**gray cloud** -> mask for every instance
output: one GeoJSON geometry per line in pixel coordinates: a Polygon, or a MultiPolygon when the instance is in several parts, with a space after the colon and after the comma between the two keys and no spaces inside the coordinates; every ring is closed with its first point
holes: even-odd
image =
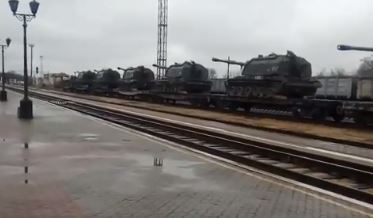
{"type": "MultiPolygon", "coordinates": [[[[223,57],[230,56],[234,59],[244,61],[258,55],[274,52],[281,53],[291,50],[308,59],[313,64],[314,74],[324,68],[344,67],[349,71],[357,68],[362,58],[371,54],[359,52],[338,52],[335,46],[340,43],[347,43],[365,46],[373,46],[373,33],[369,28],[373,22],[371,14],[372,2],[368,0],[332,0],[328,1],[316,0],[312,1],[304,0],[228,0],[169,0],[169,63],[194,60],[207,66],[216,68],[220,74],[225,74],[226,66],[210,62],[212,56],[223,57]]],[[[35,57],[43,55],[45,59],[45,71],[71,73],[78,70],[120,66],[124,67],[142,65],[150,66],[156,61],[157,23],[157,0],[108,0],[104,1],[92,0],[39,0],[41,4],[39,16],[29,24],[29,41],[36,44],[35,57]]],[[[7,68],[22,71],[22,26],[11,14],[6,0],[0,2],[0,41],[9,35],[13,40],[12,47],[7,50],[7,68]]],[[[28,1],[20,0],[21,9],[26,10],[28,1]]]]}

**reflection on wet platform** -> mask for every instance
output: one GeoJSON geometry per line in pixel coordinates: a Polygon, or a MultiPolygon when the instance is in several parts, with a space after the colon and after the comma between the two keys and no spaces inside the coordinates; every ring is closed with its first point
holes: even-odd
{"type": "Polygon", "coordinates": [[[24,151],[23,155],[24,165],[24,172],[25,176],[24,179],[24,183],[27,184],[29,183],[29,160],[30,156],[29,143],[24,143],[24,151]]]}

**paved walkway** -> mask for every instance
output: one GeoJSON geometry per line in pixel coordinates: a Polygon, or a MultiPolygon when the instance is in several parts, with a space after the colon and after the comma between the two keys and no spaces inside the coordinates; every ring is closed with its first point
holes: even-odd
{"type": "Polygon", "coordinates": [[[325,217],[368,217],[369,211],[363,211],[340,205],[331,200],[327,201],[291,187],[217,164],[209,160],[179,149],[175,149],[164,143],[137,135],[129,131],[44,102],[34,100],[35,118],[32,122],[21,122],[15,117],[20,95],[9,92],[9,102],[0,104],[0,218],[81,217],[258,217],[288,218],[325,217]],[[154,157],[163,160],[163,166],[154,166],[154,157]],[[27,142],[28,149],[24,149],[27,142]]]}

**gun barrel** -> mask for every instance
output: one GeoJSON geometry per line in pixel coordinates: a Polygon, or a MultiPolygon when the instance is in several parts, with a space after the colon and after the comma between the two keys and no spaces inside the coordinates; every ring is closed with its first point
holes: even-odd
{"type": "Polygon", "coordinates": [[[338,45],[337,48],[338,50],[345,51],[351,50],[362,51],[366,51],[373,52],[373,48],[367,47],[349,46],[351,45],[338,45]]]}
{"type": "Polygon", "coordinates": [[[156,65],[158,64],[154,64],[151,66],[162,69],[167,69],[167,67],[156,65]]]}
{"type": "Polygon", "coordinates": [[[245,64],[244,62],[240,62],[232,60],[227,60],[216,58],[212,58],[213,63],[214,62],[218,62],[230,64],[235,65],[244,66],[245,64]]]}

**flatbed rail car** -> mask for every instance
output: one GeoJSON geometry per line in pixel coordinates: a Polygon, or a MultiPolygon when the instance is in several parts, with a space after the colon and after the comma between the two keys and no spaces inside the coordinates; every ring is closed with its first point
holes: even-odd
{"type": "Polygon", "coordinates": [[[206,107],[209,106],[210,100],[209,102],[210,97],[210,93],[194,93],[196,94],[190,93],[167,93],[157,92],[149,90],[145,90],[143,91],[129,92],[125,92],[121,91],[117,92],[117,97],[133,100],[141,100],[153,102],[158,103],[170,103],[175,104],[178,102],[187,102],[193,105],[198,106],[202,106],[206,107]]]}
{"type": "Polygon", "coordinates": [[[212,106],[216,108],[228,108],[231,110],[237,110],[239,107],[249,112],[252,107],[266,108],[285,111],[291,111],[295,117],[309,117],[320,120],[330,116],[336,121],[340,121],[346,116],[343,112],[343,102],[341,101],[318,99],[254,99],[239,97],[228,96],[224,94],[214,94],[206,93],[194,94],[180,93],[176,94],[155,92],[153,91],[139,91],[135,92],[118,92],[118,97],[128,99],[149,101],[159,103],[177,103],[186,102],[192,105],[202,107],[208,107],[212,106]]]}
{"type": "Polygon", "coordinates": [[[353,119],[356,123],[365,125],[369,124],[373,124],[373,101],[340,100],[321,99],[313,98],[313,97],[301,99],[251,99],[228,96],[220,94],[213,94],[209,96],[209,104],[215,107],[227,107],[232,110],[237,110],[239,107],[249,112],[252,107],[283,111],[288,111],[292,113],[294,117],[302,118],[303,117],[311,118],[315,120],[323,120],[330,116],[334,121],[339,122],[346,118],[353,119]]]}
{"type": "Polygon", "coordinates": [[[224,94],[180,94],[158,93],[150,91],[142,91],[134,93],[132,92],[124,93],[120,93],[120,97],[122,97],[139,100],[143,100],[161,103],[165,102],[166,103],[186,102],[192,105],[202,107],[228,108],[231,110],[236,110],[240,108],[250,112],[252,107],[291,112],[296,117],[305,117],[317,120],[323,120],[330,116],[334,121],[339,122],[346,118],[354,119],[355,123],[368,124],[373,123],[373,102],[360,101],[333,100],[312,98],[296,99],[251,99],[239,97],[228,96],[224,94]]]}
{"type": "Polygon", "coordinates": [[[373,102],[371,101],[343,101],[342,109],[346,117],[348,117],[353,118],[356,123],[365,124],[365,125],[369,124],[373,124],[373,102]]]}
{"type": "Polygon", "coordinates": [[[292,99],[281,98],[259,99],[244,98],[244,97],[229,96],[221,94],[213,94],[209,96],[209,103],[215,107],[227,107],[232,110],[237,110],[239,107],[247,111],[250,111],[252,107],[260,108],[265,109],[269,109],[283,111],[288,111],[292,112],[294,116],[299,117],[310,117],[317,120],[321,120],[327,117],[332,117],[336,121],[341,121],[345,116],[343,112],[343,105],[342,101],[309,98],[299,99],[298,98],[292,99]]]}

